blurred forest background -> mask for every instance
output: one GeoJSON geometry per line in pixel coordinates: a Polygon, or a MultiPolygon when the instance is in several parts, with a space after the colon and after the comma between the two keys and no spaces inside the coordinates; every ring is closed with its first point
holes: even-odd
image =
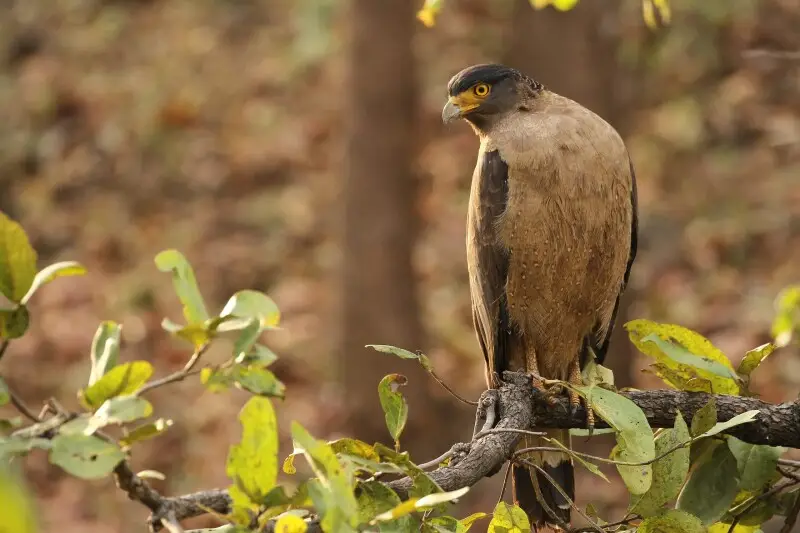
{"type": "MultiPolygon", "coordinates": [[[[639,179],[641,232],[639,250],[622,317],[674,322],[701,331],[736,361],[748,349],[768,341],[774,299],[782,287],[800,280],[800,8],[798,0],[672,0],[673,24],[653,32],[643,25],[640,0],[582,0],[573,12],[534,11],[526,0],[447,0],[433,29],[414,19],[419,1],[393,0],[0,0],[0,209],[23,224],[44,264],[65,258],[83,262],[91,274],[54,283],[33,299],[31,332],[13,344],[4,361],[6,379],[32,403],[54,395],[75,408],[74,391],[86,383],[90,342],[101,319],[123,322],[124,358],[150,360],[162,374],[182,366],[188,349],[159,328],[162,317],[180,315],[168,275],[158,273],[151,258],[162,249],[176,247],[192,262],[207,302],[218,309],[234,291],[250,287],[270,293],[283,311],[283,329],[268,335],[266,342],[281,357],[274,370],[288,386],[288,398],[278,405],[283,430],[282,453],[289,454],[288,421],[296,418],[320,438],[353,434],[369,441],[388,439],[375,390],[381,375],[399,371],[409,376],[410,420],[403,441],[417,461],[427,461],[471,434],[473,412],[446,395],[414,365],[363,348],[369,342],[426,350],[444,380],[473,399],[484,389],[483,365],[471,323],[464,250],[466,201],[478,143],[467,125],[441,126],[440,114],[449,77],[468,64],[503,60],[606,117],[626,138],[639,179]]],[[[157,487],[169,495],[225,485],[226,448],[239,438],[238,412],[246,393],[210,394],[195,379],[155,392],[152,398],[161,415],[177,421],[166,435],[142,446],[131,464],[167,474],[157,487]]],[[[38,498],[43,531],[102,533],[142,530],[147,511],[116,490],[111,479],[89,483],[64,475],[41,454],[31,454],[25,467],[38,498]]],[[[800,389],[800,353],[785,348],[765,363],[754,386],[768,402],[794,399],[800,389]]],[[[620,385],[661,387],[619,329],[609,360],[620,385]]],[[[579,504],[591,502],[609,519],[625,509],[625,488],[585,476],[578,480],[579,504]]],[[[497,499],[501,474],[477,486],[462,505],[463,512],[489,509],[497,499]]]]}

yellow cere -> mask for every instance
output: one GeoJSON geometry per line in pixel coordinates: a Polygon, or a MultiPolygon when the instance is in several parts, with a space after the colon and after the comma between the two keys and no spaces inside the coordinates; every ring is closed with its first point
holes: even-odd
{"type": "Polygon", "coordinates": [[[472,110],[478,107],[489,93],[490,89],[489,85],[483,83],[479,83],[455,96],[450,96],[449,101],[460,109],[462,113],[472,110]]]}

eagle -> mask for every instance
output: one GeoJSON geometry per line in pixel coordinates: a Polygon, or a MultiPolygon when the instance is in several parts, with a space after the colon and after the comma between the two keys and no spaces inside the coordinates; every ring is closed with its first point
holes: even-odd
{"type": "MultiPolygon", "coordinates": [[[[468,122],[481,142],[472,179],[467,220],[467,258],[473,322],[484,358],[488,387],[497,389],[503,370],[527,372],[535,387],[542,388],[546,379],[582,384],[581,369],[593,358],[601,365],[606,355],[621,296],[627,284],[637,248],[637,196],[634,169],[623,139],[608,122],[582,105],[552,91],[517,70],[500,64],[471,65],[452,77],[447,86],[448,98],[441,115],[445,124],[460,118],[468,122]]],[[[574,501],[574,473],[571,458],[564,453],[536,452],[527,457],[561,487],[563,494],[537,469],[524,465],[512,464],[512,494],[515,502],[527,513],[534,530],[570,523],[570,500],[574,501]]],[[[548,436],[570,447],[569,430],[545,429],[548,436]]],[[[541,438],[525,436],[517,447],[550,446],[541,438]]],[[[570,405],[576,410],[581,398],[569,389],[570,405]]]]}

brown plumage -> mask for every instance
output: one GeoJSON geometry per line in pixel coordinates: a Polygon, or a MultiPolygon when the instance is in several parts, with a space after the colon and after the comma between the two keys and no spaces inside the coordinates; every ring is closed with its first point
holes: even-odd
{"type": "MultiPolygon", "coordinates": [[[[535,384],[541,386],[540,378],[580,382],[580,370],[592,352],[600,363],[606,354],[620,296],[625,287],[636,251],[637,219],[635,175],[625,146],[615,129],[597,115],[573,101],[552,92],[517,71],[500,65],[476,65],[459,72],[448,84],[449,100],[441,115],[446,123],[458,117],[469,121],[481,142],[471,188],[467,233],[467,251],[474,324],[486,362],[488,386],[497,387],[496,376],[506,369],[531,372],[535,384]]],[[[513,466],[513,497],[529,515],[534,528],[571,520],[569,502],[537,469],[513,466]]],[[[574,500],[574,480],[571,460],[561,453],[536,453],[527,458],[551,476],[569,497],[574,500]]],[[[569,446],[570,440],[567,430],[549,430],[547,435],[569,446]]],[[[547,446],[542,439],[525,437],[519,447],[547,446]]],[[[579,398],[572,394],[573,406],[579,398]]]]}

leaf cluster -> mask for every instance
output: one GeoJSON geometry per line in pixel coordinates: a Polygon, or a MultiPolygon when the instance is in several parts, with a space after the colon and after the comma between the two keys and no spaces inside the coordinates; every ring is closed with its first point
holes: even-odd
{"type": "MultiPolygon", "coordinates": [[[[0,443],[0,513],[15,532],[36,532],[35,510],[12,467],[13,458],[40,450],[52,464],[81,479],[98,479],[115,473],[142,441],[158,437],[174,425],[172,420],[156,417],[148,392],[196,376],[211,394],[235,387],[253,394],[240,411],[241,439],[229,449],[226,465],[231,501],[229,512],[216,515],[224,524],[217,531],[254,532],[270,527],[284,533],[303,533],[313,524],[328,533],[363,531],[446,533],[465,533],[479,520],[488,518],[489,532],[530,532],[528,516],[517,506],[500,500],[491,514],[477,513],[460,519],[448,514],[448,505],[467,494],[469,486],[445,492],[426,470],[440,461],[419,465],[400,445],[410,408],[402,392],[407,377],[390,373],[379,382],[377,392],[393,447],[346,438],[330,441],[317,438],[296,421],[291,423],[292,451],[280,461],[278,421],[272,400],[285,398],[285,386],[268,368],[278,357],[260,341],[264,333],[279,327],[280,313],[274,301],[259,291],[245,290],[234,293],[218,313],[210,313],[198,287],[192,266],[180,252],[168,249],[155,257],[156,268],[170,275],[182,310],[182,320],[163,319],[162,329],[188,346],[184,368],[158,378],[150,361],[123,359],[122,325],[109,321],[101,323],[88,350],[87,384],[76,393],[80,411],[67,411],[53,398],[41,416],[26,410],[0,376],[0,406],[13,401],[30,423],[17,419],[2,420],[0,443]],[[210,344],[228,342],[228,358],[220,364],[202,359],[210,344]],[[412,485],[404,501],[384,480],[390,476],[408,476],[412,485]],[[297,458],[302,458],[305,475],[298,474],[297,458]]],[[[598,531],[753,533],[769,518],[797,513],[800,475],[781,475],[783,448],[749,444],[724,433],[734,426],[756,422],[759,411],[749,411],[722,422],[713,399],[688,421],[678,412],[673,427],[653,431],[643,410],[615,389],[612,372],[590,360],[584,369],[582,385],[553,382],[574,389],[609,427],[617,443],[608,458],[576,453],[566,444],[551,439],[546,450],[562,453],[608,482],[598,463],[614,464],[631,497],[626,517],[610,524],[591,508],[575,508],[598,531]]],[[[673,389],[749,397],[750,376],[769,355],[790,341],[797,328],[797,288],[780,295],[774,341],[748,351],[737,366],[706,338],[681,326],[636,320],[625,325],[633,344],[653,361],[649,370],[673,389]]],[[[31,320],[27,304],[38,291],[56,278],[81,275],[87,271],[77,262],[62,262],[37,270],[36,255],[20,225],[0,213],[0,292],[10,304],[0,310],[0,358],[12,341],[25,333],[31,320]]],[[[387,345],[369,345],[377,351],[417,362],[443,385],[426,355],[387,345]]],[[[524,461],[524,453],[544,448],[523,449],[511,460],[524,461]]],[[[139,478],[164,476],[150,471],[139,473],[139,478]]]]}

